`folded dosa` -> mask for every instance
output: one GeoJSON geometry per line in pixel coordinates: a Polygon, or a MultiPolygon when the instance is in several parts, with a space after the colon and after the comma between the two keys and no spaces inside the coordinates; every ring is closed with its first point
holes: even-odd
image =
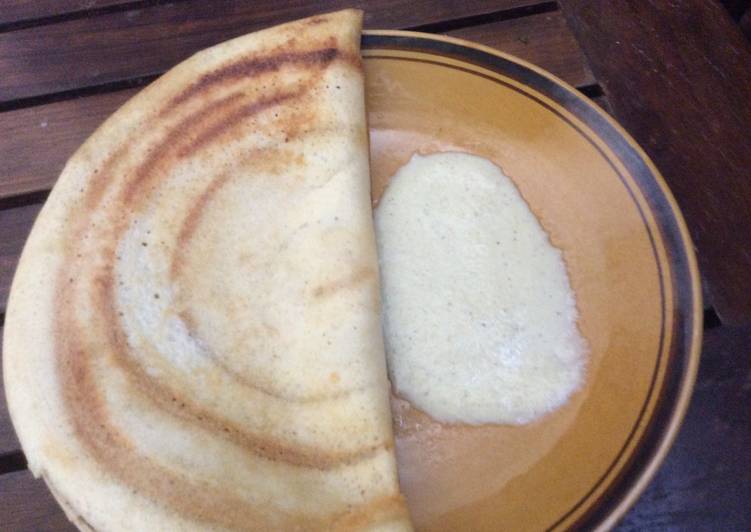
{"type": "Polygon", "coordinates": [[[378,274],[370,205],[367,135],[359,44],[362,13],[348,10],[286,24],[229,41],[193,56],[154,82],[107,120],[69,161],[36,222],[18,267],[7,311],[3,359],[10,412],[32,472],[43,477],[72,520],[82,529],[110,530],[257,529],[398,529],[410,527],[397,479],[379,312],[378,274]]]}

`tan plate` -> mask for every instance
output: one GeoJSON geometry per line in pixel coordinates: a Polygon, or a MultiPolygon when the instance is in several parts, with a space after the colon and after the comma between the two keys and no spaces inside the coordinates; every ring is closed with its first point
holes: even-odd
{"type": "Polygon", "coordinates": [[[644,489],[673,441],[687,406],[698,364],[702,321],[699,278],[690,240],[679,209],[655,167],[625,131],[577,91],[541,69],[493,49],[454,39],[410,32],[372,31],[363,36],[373,171],[373,196],[376,202],[391,175],[414,153],[453,149],[469,151],[491,159],[512,178],[557,247],[562,248],[578,302],[581,329],[592,349],[586,385],[564,408],[529,426],[443,426],[396,400],[397,446],[401,481],[418,528],[428,530],[538,530],[612,526],[644,489]]]}

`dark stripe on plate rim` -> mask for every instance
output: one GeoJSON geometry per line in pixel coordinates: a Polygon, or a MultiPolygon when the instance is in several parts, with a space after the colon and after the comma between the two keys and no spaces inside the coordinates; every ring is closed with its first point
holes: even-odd
{"type": "MultiPolygon", "coordinates": [[[[363,34],[362,49],[382,49],[429,53],[466,62],[492,71],[515,80],[551,99],[582,121],[605,142],[628,171],[650,207],[663,240],[670,264],[670,278],[673,284],[673,340],[670,346],[661,393],[639,441],[616,477],[575,523],[571,528],[594,528],[614,513],[620,503],[632,490],[658,452],[679,406],[681,391],[689,382],[692,334],[696,327],[693,288],[690,263],[686,248],[690,243],[683,240],[677,219],[669,201],[648,165],[637,150],[609,121],[604,114],[575,90],[508,58],[475,48],[437,39],[432,36],[363,34]]],[[[499,79],[462,67],[425,59],[385,56],[366,56],[374,58],[430,63],[459,70],[491,80],[532,99],[554,113],[575,129],[601,154],[618,176],[634,202],[646,228],[657,264],[661,295],[662,321],[657,361],[645,402],[629,435],[609,467],[587,493],[565,514],[548,528],[555,529],[580,508],[604,482],[623,457],[635,434],[644,421],[646,408],[652,400],[664,348],[665,321],[664,276],[651,229],[629,183],[599,146],[579,127],[558,111],[537,97],[499,79]]]]}

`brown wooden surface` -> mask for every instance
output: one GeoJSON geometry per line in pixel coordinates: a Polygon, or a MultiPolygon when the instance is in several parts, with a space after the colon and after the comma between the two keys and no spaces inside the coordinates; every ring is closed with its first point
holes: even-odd
{"type": "Polygon", "coordinates": [[[644,148],[664,175],[685,215],[697,249],[700,265],[712,303],[722,320],[731,324],[751,321],[751,114],[751,46],[719,4],[704,0],[591,2],[587,0],[562,0],[568,20],[585,51],[595,75],[608,96],[614,115],[644,148]]]}
{"type": "Polygon", "coordinates": [[[683,426],[667,458],[654,480],[618,528],[618,532],[661,531],[751,531],[751,357],[748,350],[751,343],[751,325],[743,328],[718,327],[705,331],[703,355],[695,391],[683,426]]]}
{"type": "Polygon", "coordinates": [[[80,145],[107,117],[136,93],[139,89],[129,89],[111,93],[95,95],[21,109],[0,114],[0,123],[8,135],[0,145],[0,190],[0,199],[25,193],[49,189],[57,178],[67,160],[80,145]]]}
{"type": "Polygon", "coordinates": [[[35,480],[29,471],[24,470],[7,474],[0,476],[0,529],[9,532],[72,532],[77,530],[67,519],[42,480],[35,480]]]}
{"type": "MultiPolygon", "coordinates": [[[[368,6],[364,0],[325,0],[313,3],[281,2],[277,0],[265,0],[256,2],[191,0],[182,3],[159,5],[146,9],[119,12],[0,34],[0,70],[3,74],[3,81],[0,85],[0,102],[124,80],[129,78],[158,74],[201,49],[236,36],[285,21],[348,6],[368,6]]],[[[531,0],[513,0],[450,2],[435,0],[389,0],[380,3],[380,9],[366,11],[365,23],[368,28],[405,28],[538,3],[531,0]]]]}
{"type": "Polygon", "coordinates": [[[34,220],[41,207],[41,203],[0,210],[0,313],[4,313],[11,282],[19,256],[34,220]]]}
{"type": "MultiPolygon", "coordinates": [[[[24,193],[48,189],[53,184],[67,159],[91,132],[108,116],[138,90],[129,89],[112,93],[95,95],[21,109],[0,114],[0,123],[9,136],[0,145],[0,159],[5,162],[0,168],[0,199],[24,193]]],[[[595,82],[578,45],[567,28],[560,12],[551,12],[449,31],[448,34],[489,45],[518,56],[549,70],[574,86],[587,86],[595,82]]]]}
{"type": "Polygon", "coordinates": [[[64,15],[124,4],[133,3],[134,0],[3,0],[0,9],[0,25],[64,15]]]}
{"type": "MultiPolygon", "coordinates": [[[[5,398],[4,386],[2,376],[2,364],[0,364],[0,457],[19,450],[20,446],[12,426],[9,415],[5,398]]],[[[2,359],[2,343],[0,340],[0,362],[2,359]]],[[[3,327],[0,325],[0,338],[2,338],[3,331],[3,327]]],[[[1,509],[3,504],[0,504],[1,509]]]]}

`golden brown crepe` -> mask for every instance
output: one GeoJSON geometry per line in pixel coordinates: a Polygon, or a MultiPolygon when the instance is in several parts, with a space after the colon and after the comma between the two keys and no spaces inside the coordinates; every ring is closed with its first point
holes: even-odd
{"type": "Polygon", "coordinates": [[[378,276],[370,205],[366,123],[359,47],[361,12],[348,10],[298,21],[229,41],[195,55],[153,83],[105,122],[68,163],[32,231],[16,275],[6,317],[4,369],[10,412],[33,473],[43,476],[69,516],[82,529],[111,530],[256,529],[409,529],[408,517],[397,481],[379,312],[378,276]]]}

